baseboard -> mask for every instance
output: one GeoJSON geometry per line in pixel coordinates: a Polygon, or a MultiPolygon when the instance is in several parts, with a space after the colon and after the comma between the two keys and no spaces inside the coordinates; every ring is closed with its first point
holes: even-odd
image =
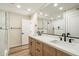
{"type": "Polygon", "coordinates": [[[11,49],[23,46],[29,45],[30,44],[25,44],[23,45],[22,45],[17,46],[13,47],[8,48],[11,49]]]}
{"type": "Polygon", "coordinates": [[[9,48],[9,55],[12,54],[22,51],[26,49],[29,49],[29,47],[25,48],[25,47],[29,45],[27,44],[23,44],[25,45],[21,45],[14,47],[9,48]],[[23,47],[24,47],[24,48],[20,48],[23,47]]]}

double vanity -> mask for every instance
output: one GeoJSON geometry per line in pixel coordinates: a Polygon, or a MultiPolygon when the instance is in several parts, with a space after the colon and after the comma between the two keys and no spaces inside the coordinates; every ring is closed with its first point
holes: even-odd
{"type": "Polygon", "coordinates": [[[36,35],[31,35],[29,36],[29,40],[30,44],[29,42],[30,54],[33,56],[78,56],[79,54],[79,44],[73,40],[72,44],[71,42],[70,44],[67,40],[65,43],[62,39],[62,42],[59,37],[60,36],[50,35],[44,34],[40,36],[36,35]]]}

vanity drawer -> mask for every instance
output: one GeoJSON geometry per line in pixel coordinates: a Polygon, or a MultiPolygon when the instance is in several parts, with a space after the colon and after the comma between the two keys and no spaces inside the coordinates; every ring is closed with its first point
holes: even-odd
{"type": "Polygon", "coordinates": [[[43,55],[46,56],[55,56],[56,54],[56,49],[46,44],[43,44],[43,55]]]}
{"type": "Polygon", "coordinates": [[[29,44],[30,54],[33,56],[35,56],[35,41],[36,43],[35,39],[34,39],[30,37],[29,38],[29,44]]]}
{"type": "Polygon", "coordinates": [[[42,47],[43,45],[41,44],[43,43],[37,40],[36,41],[36,50],[35,48],[36,52],[36,56],[42,56],[42,47]]]}
{"type": "Polygon", "coordinates": [[[36,46],[41,48],[42,46],[42,42],[41,42],[37,40],[36,41],[36,46]]]}
{"type": "Polygon", "coordinates": [[[42,56],[42,50],[38,49],[36,49],[36,56],[42,56]]]}
{"type": "Polygon", "coordinates": [[[56,50],[57,56],[70,56],[70,55],[59,50],[56,50]]]}

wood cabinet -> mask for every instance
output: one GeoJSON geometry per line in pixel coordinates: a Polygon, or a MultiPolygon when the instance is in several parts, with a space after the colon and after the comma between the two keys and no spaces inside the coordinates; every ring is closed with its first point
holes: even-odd
{"type": "Polygon", "coordinates": [[[55,50],[57,50],[55,48],[48,46],[50,45],[44,44],[43,47],[43,55],[46,56],[55,56],[56,54],[55,50]]]}
{"type": "Polygon", "coordinates": [[[29,37],[29,44],[30,54],[33,56],[35,56],[35,40],[33,38],[29,37]]]}
{"type": "Polygon", "coordinates": [[[36,56],[34,55],[38,56],[42,56],[42,42],[39,41],[34,39],[34,38],[29,37],[29,43],[30,41],[29,45],[30,53],[32,56],[36,56]]]}
{"type": "Polygon", "coordinates": [[[42,48],[43,45],[41,44],[43,43],[37,40],[36,41],[36,56],[42,56],[42,50],[43,46],[42,48]]]}
{"type": "Polygon", "coordinates": [[[56,49],[56,55],[59,56],[70,56],[70,55],[61,51],[56,49]]]}
{"type": "Polygon", "coordinates": [[[30,54],[33,56],[70,56],[70,55],[61,51],[56,48],[49,45],[40,41],[33,38],[29,37],[29,40],[30,44],[29,42],[30,54]]]}

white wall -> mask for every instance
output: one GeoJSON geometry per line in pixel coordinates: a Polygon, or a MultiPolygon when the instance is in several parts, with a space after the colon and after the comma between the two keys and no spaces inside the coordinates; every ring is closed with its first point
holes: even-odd
{"type": "Polygon", "coordinates": [[[54,20],[52,24],[53,24],[54,28],[54,34],[56,34],[60,35],[65,32],[65,19],[56,19],[58,20],[54,20]],[[58,30],[58,25],[60,28],[58,30]]]}
{"type": "Polygon", "coordinates": [[[38,28],[37,25],[37,17],[38,17],[37,13],[34,13],[31,18],[31,26],[32,24],[31,29],[31,33],[32,35],[36,35],[37,29],[38,28]]]}
{"type": "Polygon", "coordinates": [[[38,21],[38,27],[39,29],[37,30],[43,31],[43,33],[53,34],[53,31],[52,20],[44,18],[40,18],[39,16],[38,21]]]}
{"type": "Polygon", "coordinates": [[[47,33],[47,27],[48,29],[47,24],[48,20],[46,19],[41,20],[43,21],[43,33],[47,33]]]}
{"type": "Polygon", "coordinates": [[[22,19],[22,34],[23,32],[22,37],[22,45],[28,44],[29,42],[28,36],[31,34],[31,19],[29,17],[23,16],[22,19]]]}
{"type": "Polygon", "coordinates": [[[38,21],[38,26],[39,30],[43,29],[43,19],[39,18],[38,18],[37,23],[38,21]]]}
{"type": "Polygon", "coordinates": [[[47,33],[49,34],[53,34],[54,32],[53,27],[53,23],[52,25],[53,20],[48,20],[47,23],[47,33]]]}

